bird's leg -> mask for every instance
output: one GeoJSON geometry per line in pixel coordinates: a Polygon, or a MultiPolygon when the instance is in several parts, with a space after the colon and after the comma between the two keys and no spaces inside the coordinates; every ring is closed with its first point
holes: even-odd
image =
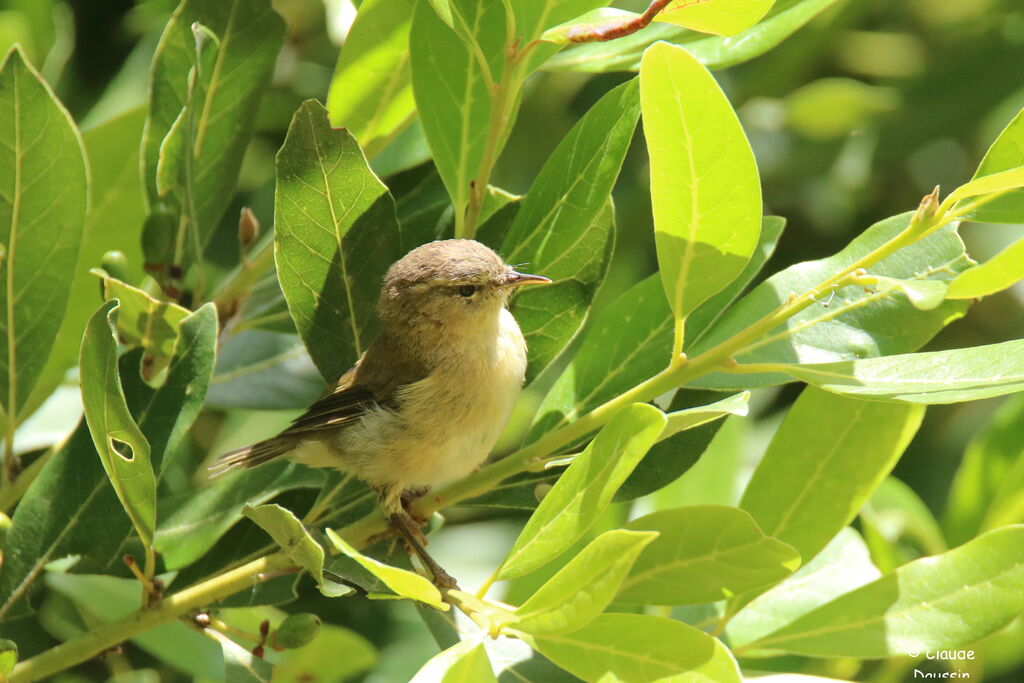
{"type": "MultiPolygon", "coordinates": [[[[411,509],[412,504],[431,490],[429,486],[406,489],[402,492],[400,497],[401,507],[409,517],[421,527],[429,521],[429,517],[423,517],[414,513],[411,509]]],[[[427,545],[425,538],[423,545],[427,545]]]]}
{"type": "Polygon", "coordinates": [[[393,528],[397,530],[404,540],[412,553],[416,554],[424,565],[432,573],[434,584],[443,589],[458,589],[458,584],[426,551],[419,539],[425,540],[419,525],[404,511],[391,514],[390,521],[393,528]]]}

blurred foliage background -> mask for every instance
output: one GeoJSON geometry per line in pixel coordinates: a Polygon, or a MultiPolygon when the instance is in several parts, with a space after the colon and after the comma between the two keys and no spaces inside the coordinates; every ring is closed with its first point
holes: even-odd
{"type": "MultiPolygon", "coordinates": [[[[786,232],[765,273],[835,252],[874,221],[913,208],[936,184],[948,189],[969,179],[987,144],[1024,104],[1024,5],[1018,0],[962,0],[940,3],[923,0],[841,0],[773,51],[746,64],[716,72],[747,130],[761,170],[767,212],[788,218],[786,232]]],[[[176,3],[171,0],[0,0],[0,53],[19,41],[84,130],[146,102],[148,67],[160,32],[176,3]]],[[[351,0],[273,0],[274,7],[288,22],[289,37],[277,63],[274,86],[259,110],[258,134],[243,167],[239,204],[251,206],[265,227],[272,224],[274,158],[292,113],[305,98],[325,99],[335,62],[355,10],[351,0]]],[[[540,71],[528,82],[519,119],[495,174],[494,184],[517,193],[525,192],[540,166],[569,127],[610,87],[633,76],[629,73],[591,74],[540,71]]],[[[972,435],[988,422],[1004,399],[930,408],[923,428],[894,473],[941,520],[953,477],[972,435]]],[[[386,645],[366,681],[403,681],[437,650],[410,605],[347,600],[328,603],[336,613],[320,615],[386,645]]],[[[611,271],[597,305],[656,269],[645,153],[638,134],[615,191],[620,233],[611,271]]],[[[471,584],[501,557],[516,528],[474,516],[452,526],[432,547],[441,563],[471,584]]],[[[1024,286],[1020,285],[976,304],[965,318],[943,331],[927,349],[953,348],[1016,339],[1024,333],[1024,286]]],[[[797,395],[795,385],[758,392],[751,421],[731,418],[705,457],[753,459],[762,453],[782,410],[797,395]]],[[[881,500],[867,537],[881,536],[908,559],[931,551],[927,518],[916,529],[906,504],[901,517],[885,518],[886,502],[881,500]]],[[[983,648],[986,681],[1024,681],[1024,629],[1019,622],[983,648]]],[[[63,403],[57,402],[31,419],[18,436],[44,444],[67,433],[77,419],[73,402],[63,403]]],[[[965,232],[969,252],[980,261],[1010,243],[1018,226],[994,225],[965,232]]],[[[837,661],[823,673],[862,680],[899,681],[910,671],[837,661]]],[[[229,265],[235,257],[235,210],[208,251],[211,262],[229,265]]],[[[384,154],[375,162],[388,185],[399,195],[407,175],[391,173],[407,165],[384,154]]],[[[197,423],[192,442],[198,452],[210,446],[222,425],[208,418],[197,423]]],[[[708,494],[684,479],[665,492],[695,504],[708,494]]],[[[26,642],[24,658],[55,643],[42,631],[26,642]]],[[[161,679],[174,680],[175,673],[153,662],[138,662],[161,670],[161,679]]],[[[637,11],[647,3],[623,1],[614,5],[637,11]]],[[[276,414],[271,422],[282,425],[292,415],[276,414]]],[[[287,609],[302,611],[302,600],[287,609]]],[[[338,656],[369,657],[366,652],[338,656]]]]}

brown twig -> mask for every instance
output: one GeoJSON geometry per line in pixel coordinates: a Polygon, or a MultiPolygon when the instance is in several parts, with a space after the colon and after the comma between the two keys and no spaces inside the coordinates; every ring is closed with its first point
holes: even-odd
{"type": "Polygon", "coordinates": [[[643,29],[651,23],[657,14],[665,8],[671,0],[653,0],[643,13],[631,19],[613,19],[598,25],[573,27],[567,31],[566,38],[571,42],[576,43],[609,41],[629,35],[643,29]]]}

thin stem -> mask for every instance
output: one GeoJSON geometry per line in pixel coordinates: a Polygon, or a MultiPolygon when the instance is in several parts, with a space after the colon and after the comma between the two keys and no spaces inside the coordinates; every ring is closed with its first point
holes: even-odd
{"type": "Polygon", "coordinates": [[[290,565],[292,561],[281,552],[257,560],[169,596],[157,608],[136,611],[90,630],[75,638],[19,663],[7,678],[13,683],[35,681],[52,675],[64,669],[87,660],[99,653],[156,626],[175,620],[192,610],[211,604],[251,585],[259,574],[277,570],[290,565]]]}

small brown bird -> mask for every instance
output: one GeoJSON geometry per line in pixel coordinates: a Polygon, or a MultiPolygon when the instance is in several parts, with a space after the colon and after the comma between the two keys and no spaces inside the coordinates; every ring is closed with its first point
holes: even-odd
{"type": "Polygon", "coordinates": [[[526,344],[519,327],[506,305],[513,290],[520,285],[551,282],[545,277],[519,273],[485,245],[469,239],[435,241],[414,249],[388,269],[378,303],[381,331],[354,367],[285,430],[272,438],[221,456],[212,468],[216,475],[237,467],[253,467],[284,455],[309,466],[336,468],[356,475],[377,490],[384,513],[423,561],[439,584],[453,587],[454,581],[422,550],[420,524],[409,516],[407,504],[430,488],[469,474],[486,458],[504,427],[523,384],[526,365],[526,344]]]}

